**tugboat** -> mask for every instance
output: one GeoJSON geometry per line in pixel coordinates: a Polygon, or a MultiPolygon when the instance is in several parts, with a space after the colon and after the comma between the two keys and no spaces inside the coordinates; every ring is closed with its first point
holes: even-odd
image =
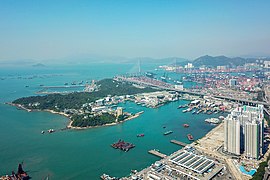
{"type": "Polygon", "coordinates": [[[144,137],[144,134],[137,134],[137,137],[144,137]]]}
{"type": "Polygon", "coordinates": [[[189,124],[183,124],[183,127],[188,128],[189,126],[189,124]]]}
{"type": "Polygon", "coordinates": [[[190,134],[188,134],[187,137],[189,141],[193,141],[194,139],[192,135],[190,134]]]}
{"type": "Polygon", "coordinates": [[[165,132],[164,135],[168,135],[174,132],[170,130],[170,131],[165,132]]]}

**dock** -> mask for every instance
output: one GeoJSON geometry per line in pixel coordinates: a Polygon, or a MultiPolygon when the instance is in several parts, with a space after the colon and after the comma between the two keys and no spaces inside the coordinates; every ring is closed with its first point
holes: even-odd
{"type": "Polygon", "coordinates": [[[170,142],[184,147],[187,145],[186,143],[175,140],[171,140],[170,142]]]}
{"type": "Polygon", "coordinates": [[[161,153],[155,150],[151,150],[147,152],[151,154],[152,154],[161,158],[164,158],[168,156],[166,155],[161,153]]]}

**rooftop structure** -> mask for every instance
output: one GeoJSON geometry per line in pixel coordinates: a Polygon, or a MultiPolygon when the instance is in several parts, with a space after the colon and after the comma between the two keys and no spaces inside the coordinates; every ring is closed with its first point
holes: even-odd
{"type": "Polygon", "coordinates": [[[170,161],[173,163],[188,169],[196,172],[197,173],[201,174],[205,172],[213,166],[215,165],[214,161],[207,158],[206,157],[197,155],[191,152],[185,151],[181,151],[170,159],[169,161],[170,161]]]}

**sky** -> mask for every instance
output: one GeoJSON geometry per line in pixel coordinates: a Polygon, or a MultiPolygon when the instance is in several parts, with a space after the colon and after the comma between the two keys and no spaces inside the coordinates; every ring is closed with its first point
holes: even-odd
{"type": "Polygon", "coordinates": [[[250,56],[270,56],[270,0],[236,0],[176,0],[108,0],[104,1],[98,0],[85,1],[81,0],[48,0],[44,1],[38,0],[2,0],[0,4],[0,61],[19,59],[36,59],[41,60],[95,55],[106,56],[143,57],[163,58],[168,57],[180,57],[192,59],[203,55],[250,56]]]}

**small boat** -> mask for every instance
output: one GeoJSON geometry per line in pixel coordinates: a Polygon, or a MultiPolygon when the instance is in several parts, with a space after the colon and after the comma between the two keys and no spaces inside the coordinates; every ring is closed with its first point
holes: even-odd
{"type": "Polygon", "coordinates": [[[184,107],[184,106],[181,105],[176,108],[179,109],[180,109],[184,107]]]}
{"type": "Polygon", "coordinates": [[[171,131],[167,131],[163,134],[165,135],[168,135],[174,132],[170,130],[171,131]]]}
{"type": "Polygon", "coordinates": [[[196,112],[195,109],[192,113],[193,114],[197,113],[196,112]]]}
{"type": "Polygon", "coordinates": [[[163,128],[166,128],[166,126],[163,126],[163,128]]]}
{"type": "Polygon", "coordinates": [[[184,113],[185,113],[188,111],[186,110],[181,111],[184,113]]]}
{"type": "Polygon", "coordinates": [[[46,132],[42,131],[41,130],[41,134],[44,134],[46,132]]]}
{"type": "Polygon", "coordinates": [[[55,130],[53,129],[49,129],[48,132],[51,133],[55,132],[55,130]]]}
{"type": "Polygon", "coordinates": [[[113,178],[106,174],[104,174],[99,177],[103,180],[108,180],[113,179],[113,178]]]}
{"type": "Polygon", "coordinates": [[[187,135],[188,140],[193,141],[194,139],[192,135],[190,134],[187,135]]]}
{"type": "Polygon", "coordinates": [[[68,83],[64,83],[64,85],[68,85],[68,83]]]}
{"type": "Polygon", "coordinates": [[[188,128],[189,126],[189,124],[183,124],[183,127],[188,128]]]}
{"type": "Polygon", "coordinates": [[[132,173],[135,174],[137,173],[137,170],[131,170],[132,173]]]}
{"type": "Polygon", "coordinates": [[[137,134],[137,137],[144,137],[144,134],[137,134]]]}

